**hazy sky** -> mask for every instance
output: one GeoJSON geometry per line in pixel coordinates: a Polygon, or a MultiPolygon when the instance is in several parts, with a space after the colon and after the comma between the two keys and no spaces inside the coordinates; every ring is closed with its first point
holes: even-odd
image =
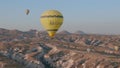
{"type": "Polygon", "coordinates": [[[61,30],[66,30],[74,32],[74,31],[81,30],[88,33],[93,33],[110,34],[120,34],[120,0],[0,0],[0,28],[15,29],[17,29],[25,31],[31,29],[43,30],[43,28],[41,25],[39,20],[40,18],[41,13],[45,11],[45,10],[54,9],[58,10],[63,14],[64,18],[64,23],[60,29],[61,30]],[[27,9],[30,9],[30,14],[28,15],[25,14],[25,10],[27,9]]]}

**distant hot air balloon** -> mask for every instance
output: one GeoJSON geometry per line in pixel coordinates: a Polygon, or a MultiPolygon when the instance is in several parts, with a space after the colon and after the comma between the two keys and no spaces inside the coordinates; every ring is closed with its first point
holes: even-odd
{"type": "Polygon", "coordinates": [[[114,46],[115,51],[118,51],[119,50],[119,46],[114,46]]]}
{"type": "Polygon", "coordinates": [[[44,12],[43,13],[40,18],[41,23],[43,26],[47,31],[50,37],[54,37],[54,36],[62,24],[63,22],[63,16],[59,11],[55,10],[48,10],[44,12]]]}
{"type": "Polygon", "coordinates": [[[28,15],[30,11],[28,10],[30,9],[26,9],[25,13],[27,14],[25,15],[28,15]]]}

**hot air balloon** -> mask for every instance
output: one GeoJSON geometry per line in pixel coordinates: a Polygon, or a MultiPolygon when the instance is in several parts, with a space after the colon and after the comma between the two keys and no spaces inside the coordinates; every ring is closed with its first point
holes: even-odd
{"type": "Polygon", "coordinates": [[[44,12],[43,12],[40,18],[40,21],[44,28],[47,30],[48,34],[50,37],[54,37],[54,36],[62,24],[63,22],[63,16],[59,11],[55,10],[48,10],[44,12]]]}
{"type": "Polygon", "coordinates": [[[25,13],[27,14],[25,15],[28,15],[30,11],[28,10],[30,9],[26,9],[25,13]]]}
{"type": "Polygon", "coordinates": [[[119,46],[114,46],[115,51],[118,51],[119,50],[119,46]]]}

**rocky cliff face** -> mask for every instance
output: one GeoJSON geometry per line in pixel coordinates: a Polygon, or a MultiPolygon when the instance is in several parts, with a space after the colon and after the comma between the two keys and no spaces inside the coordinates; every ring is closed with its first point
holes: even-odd
{"type": "Polygon", "coordinates": [[[19,63],[23,65],[25,65],[26,68],[44,68],[44,65],[38,60],[33,57],[40,52],[42,52],[42,51],[40,47],[38,47],[34,48],[36,47],[29,49],[19,46],[15,46],[14,48],[14,44],[12,47],[11,45],[10,48],[5,49],[7,50],[1,50],[0,53],[1,54],[13,60],[14,60],[19,63]],[[36,50],[37,50],[37,51],[36,52],[36,50]]]}
{"type": "MultiPolygon", "coordinates": [[[[45,34],[40,32],[36,33],[38,34],[36,38],[36,35],[35,37],[36,31],[32,30],[29,32],[27,32],[28,34],[21,36],[23,37],[27,37],[27,38],[20,39],[16,38],[19,36],[17,36],[8,41],[3,40],[4,37],[8,37],[7,38],[11,37],[11,35],[9,36],[0,36],[1,41],[0,42],[0,54],[5,56],[10,59],[11,59],[20,64],[26,68],[120,68],[120,50],[119,46],[120,42],[120,38],[117,36],[99,35],[85,35],[63,34],[57,34],[54,39],[50,39],[45,32],[45,34]],[[19,40],[12,40],[14,39],[18,39],[19,40]],[[32,36],[33,37],[28,37],[30,36],[32,36]]],[[[18,34],[19,34],[19,32],[15,32],[17,31],[11,33],[18,34]]],[[[3,32],[5,32],[4,29],[3,32]]],[[[4,65],[3,67],[5,68],[4,65]]]]}
{"type": "Polygon", "coordinates": [[[57,47],[53,43],[49,44],[51,43],[32,43],[29,45],[22,44],[18,43],[20,44],[17,43],[16,45],[12,45],[12,47],[10,44],[9,48],[7,48],[4,50],[1,49],[0,54],[1,54],[16,61],[17,62],[23,65],[27,68],[113,68],[117,67],[116,68],[120,67],[119,64],[120,66],[120,61],[119,54],[113,55],[115,54],[108,54],[103,52],[103,53],[98,50],[93,50],[89,52],[85,49],[87,49],[87,47],[83,47],[81,50],[69,48],[57,47]],[[85,50],[82,50],[83,49],[85,50]]]}

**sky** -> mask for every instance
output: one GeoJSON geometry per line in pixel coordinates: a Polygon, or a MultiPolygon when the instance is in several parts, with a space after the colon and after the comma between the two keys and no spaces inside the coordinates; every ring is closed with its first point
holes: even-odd
{"type": "Polygon", "coordinates": [[[24,31],[30,30],[31,29],[44,30],[44,29],[40,22],[40,16],[43,12],[47,10],[54,9],[59,11],[63,14],[64,18],[64,21],[62,26],[61,26],[59,31],[64,30],[71,31],[69,32],[74,32],[78,30],[79,30],[83,31],[87,33],[108,34],[120,34],[120,30],[119,32],[120,26],[120,0],[0,0],[0,28],[12,29],[16,29],[24,31]],[[30,9],[30,11],[29,15],[26,15],[25,12],[26,9],[30,9]]]}

